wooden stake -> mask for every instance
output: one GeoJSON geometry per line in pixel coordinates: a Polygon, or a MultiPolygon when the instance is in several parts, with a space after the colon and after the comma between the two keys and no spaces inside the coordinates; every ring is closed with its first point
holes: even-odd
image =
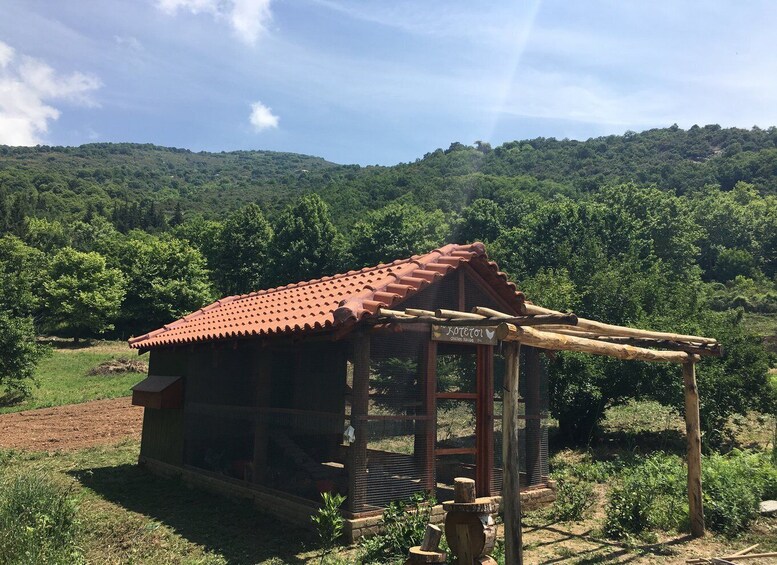
{"type": "Polygon", "coordinates": [[[503,398],[502,445],[502,455],[504,472],[502,496],[504,520],[505,563],[523,565],[521,518],[521,507],[519,477],[520,462],[519,457],[519,432],[520,418],[518,409],[519,391],[519,363],[520,343],[507,343],[504,350],[506,369],[503,398]]]}
{"type": "Polygon", "coordinates": [[[685,405],[685,416],[687,439],[687,457],[688,473],[687,482],[691,530],[693,537],[702,537],[705,532],[705,527],[702,496],[701,469],[701,445],[699,399],[695,373],[695,363],[686,361],[683,365],[683,374],[685,405]]]}
{"type": "Polygon", "coordinates": [[[533,328],[524,326],[520,327],[507,323],[501,323],[497,328],[497,339],[504,341],[518,341],[524,344],[543,349],[575,351],[609,356],[627,360],[636,360],[683,363],[698,360],[697,356],[683,352],[659,351],[627,345],[608,343],[590,339],[537,330],[533,328]]]}

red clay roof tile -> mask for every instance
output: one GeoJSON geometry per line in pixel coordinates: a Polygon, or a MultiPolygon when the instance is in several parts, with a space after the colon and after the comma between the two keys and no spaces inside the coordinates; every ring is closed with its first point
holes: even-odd
{"type": "Polygon", "coordinates": [[[466,262],[487,281],[508,303],[515,303],[517,312],[522,309],[523,296],[493,262],[488,261],[483,243],[464,245],[451,244],[426,254],[332,276],[237,296],[225,297],[161,328],[129,340],[130,348],[146,349],[213,340],[322,330],[354,322],[375,314],[380,307],[389,307],[439,279],[446,273],[466,262]]]}

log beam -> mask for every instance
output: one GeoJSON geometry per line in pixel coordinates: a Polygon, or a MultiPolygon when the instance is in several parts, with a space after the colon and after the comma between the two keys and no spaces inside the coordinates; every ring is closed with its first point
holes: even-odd
{"type": "MultiPolygon", "coordinates": [[[[631,337],[660,339],[672,341],[690,342],[704,344],[714,345],[718,343],[716,339],[698,336],[671,333],[637,329],[623,326],[612,325],[583,318],[578,318],[577,328],[606,335],[611,335],[631,337]]],[[[533,315],[550,314],[561,314],[560,312],[526,303],[525,305],[527,314],[533,315]]]]}
{"type": "Polygon", "coordinates": [[[595,340],[546,331],[542,331],[529,327],[520,327],[504,322],[497,327],[497,339],[504,341],[517,341],[537,348],[561,351],[575,351],[609,356],[627,360],[634,360],[681,363],[698,360],[697,356],[683,352],[665,351],[659,351],[627,345],[608,343],[595,340]]]}
{"type": "Polygon", "coordinates": [[[695,363],[686,361],[683,365],[683,374],[685,405],[685,416],[687,440],[687,457],[688,473],[687,482],[691,530],[693,537],[702,537],[705,532],[704,516],[702,498],[701,467],[701,446],[699,400],[695,371],[695,363]]]}

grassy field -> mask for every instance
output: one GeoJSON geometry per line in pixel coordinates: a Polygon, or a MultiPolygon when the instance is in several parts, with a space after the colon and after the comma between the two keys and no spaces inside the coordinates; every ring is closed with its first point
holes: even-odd
{"type": "Polygon", "coordinates": [[[0,413],[77,403],[93,400],[130,395],[131,387],[145,377],[140,373],[127,373],[112,375],[90,375],[89,371],[102,363],[115,359],[137,359],[137,354],[128,348],[126,342],[98,342],[91,344],[83,343],[81,347],[76,347],[70,342],[54,341],[51,346],[51,353],[41,361],[36,372],[37,385],[34,389],[32,396],[23,402],[9,406],[0,406],[0,413]]]}
{"type": "MultiPolygon", "coordinates": [[[[85,560],[90,563],[111,564],[127,563],[172,564],[257,564],[274,565],[318,562],[320,554],[315,537],[310,531],[290,526],[256,510],[248,504],[189,488],[179,481],[155,477],[136,465],[139,445],[134,440],[115,445],[72,452],[42,453],[0,451],[0,475],[42,473],[70,492],[77,502],[79,520],[78,541],[85,560]]],[[[607,486],[597,485],[595,508],[582,520],[566,522],[552,519],[547,510],[526,513],[524,523],[525,563],[678,563],[690,556],[729,552],[759,542],[764,550],[777,550],[777,519],[761,519],[744,535],[734,538],[708,535],[704,540],[693,540],[682,534],[662,534],[649,541],[632,540],[621,542],[605,539],[600,532],[607,486]]],[[[591,465],[591,455],[569,450],[555,456],[555,461],[591,465]]],[[[352,548],[342,548],[326,561],[331,564],[357,563],[357,551],[352,548]]]]}
{"type": "MultiPolygon", "coordinates": [[[[128,440],[115,445],[68,452],[33,452],[0,450],[0,478],[41,474],[67,490],[78,506],[78,549],[88,563],[255,564],[277,565],[318,562],[320,554],[314,533],[280,522],[244,503],[189,488],[180,481],[155,477],[136,465],[139,448],[137,441],[128,440]]],[[[545,510],[527,513],[524,523],[525,563],[679,563],[692,556],[728,553],[759,542],[762,550],[777,551],[777,519],[759,519],[748,531],[734,538],[710,534],[703,540],[692,540],[681,533],[656,533],[652,539],[617,542],[603,537],[601,529],[609,484],[600,480],[595,486],[593,509],[581,520],[564,522],[555,519],[545,510]]],[[[684,449],[684,420],[673,410],[653,402],[634,402],[608,410],[602,437],[587,450],[565,450],[553,455],[554,467],[588,467],[595,476],[620,456],[657,449],[680,454],[684,449]]],[[[59,345],[41,365],[38,374],[41,385],[34,397],[23,405],[2,409],[8,411],[127,395],[130,386],[143,377],[139,372],[114,376],[90,376],[91,368],[115,358],[136,358],[123,343],[103,342],[79,349],[59,345]]],[[[756,414],[731,419],[732,435],[739,445],[761,450],[772,449],[774,417],[756,414]]],[[[358,563],[358,550],[343,547],[326,561],[341,564],[358,563]]]]}

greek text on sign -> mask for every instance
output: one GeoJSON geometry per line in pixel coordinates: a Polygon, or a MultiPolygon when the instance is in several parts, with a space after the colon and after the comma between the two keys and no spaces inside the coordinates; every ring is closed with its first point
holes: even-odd
{"type": "Polygon", "coordinates": [[[432,325],[432,340],[437,341],[462,343],[486,345],[497,345],[496,330],[494,327],[478,326],[446,326],[432,325]]]}

